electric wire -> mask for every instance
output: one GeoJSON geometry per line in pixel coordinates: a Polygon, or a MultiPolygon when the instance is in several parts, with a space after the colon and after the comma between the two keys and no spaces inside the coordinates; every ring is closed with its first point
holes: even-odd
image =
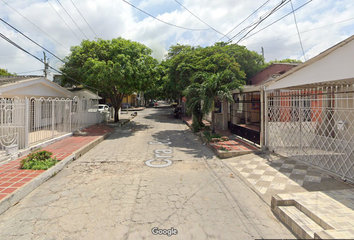
{"type": "Polygon", "coordinates": [[[17,75],[24,74],[28,73],[35,72],[43,71],[43,69],[39,69],[39,70],[25,71],[27,72],[16,73],[17,75]]]}
{"type": "Polygon", "coordinates": [[[176,0],[174,1],[177,2],[180,6],[186,10],[195,17],[210,28],[216,32],[222,35],[223,35],[223,37],[229,38],[228,36],[220,32],[205,22],[197,16],[183,5],[179,2],[176,0]]]}
{"type": "MultiPolygon", "coordinates": [[[[285,6],[286,3],[284,2],[287,0],[282,0],[281,2],[277,4],[277,5],[267,12],[261,16],[260,16],[258,20],[253,22],[253,23],[248,26],[244,28],[232,37],[231,39],[233,39],[238,36],[240,35],[248,29],[252,28],[253,27],[247,34],[254,29],[263,21],[271,15],[278,10],[283,6],[285,6]]],[[[229,43],[231,42],[230,40],[229,43]]]]}
{"type": "Polygon", "coordinates": [[[180,26],[166,22],[154,16],[139,8],[130,3],[125,0],[122,0],[122,1],[136,9],[153,18],[156,20],[157,20],[165,24],[175,27],[180,28],[185,30],[194,31],[203,31],[210,30],[210,28],[206,29],[192,29],[180,26]]]}
{"type": "Polygon", "coordinates": [[[75,21],[67,11],[64,7],[59,0],[57,0],[57,1],[63,9],[74,23],[81,32],[85,37],[87,40],[88,38],[84,32],[82,30],[77,24],[75,21]]]}
{"type": "MultiPolygon", "coordinates": [[[[276,23],[289,15],[292,14],[293,11],[287,14],[270,24],[266,26],[254,33],[245,38],[240,41],[238,42],[240,42],[249,38],[260,32],[276,23]]],[[[309,0],[309,1],[305,3],[299,7],[294,10],[294,12],[298,10],[303,7],[309,3],[313,1],[314,0],[309,0]]]]}
{"type": "MultiPolygon", "coordinates": [[[[235,27],[226,34],[226,36],[227,36],[238,27],[247,20],[258,11],[270,1],[271,0],[268,0],[258,8],[245,19],[241,22],[235,27]]],[[[224,37],[221,37],[217,42],[221,41],[224,37]]]]}
{"type": "Polygon", "coordinates": [[[87,21],[82,14],[73,1],[74,0],[70,0],[76,9],[84,20],[89,27],[96,37],[97,39],[98,37],[98,35],[96,33],[87,21]]]}
{"type": "Polygon", "coordinates": [[[296,17],[293,6],[292,1],[290,0],[291,5],[294,18],[294,20],[296,27],[300,43],[302,51],[305,61],[306,61],[306,57],[303,46],[300,33],[299,30],[297,22],[296,17]]]}
{"type": "Polygon", "coordinates": [[[1,21],[16,31],[29,40],[33,43],[40,47],[41,48],[46,51],[59,60],[64,63],[65,63],[65,62],[53,53],[47,49],[40,45],[29,37],[27,36],[19,30],[1,18],[0,17],[0,21],[1,21]]]}
{"type": "MultiPolygon", "coordinates": [[[[244,36],[239,39],[236,43],[237,44],[243,39],[251,32],[256,28],[265,20],[274,13],[276,12],[287,4],[290,0],[287,1],[283,0],[270,11],[261,17],[260,18],[254,25],[255,25],[252,29],[247,32],[244,36]]],[[[235,38],[238,34],[235,35],[235,36],[231,38],[231,40],[235,38]]]]}
{"type": "Polygon", "coordinates": [[[79,41],[81,41],[80,39],[76,34],[70,27],[67,23],[57,11],[50,2],[49,0],[47,0],[47,1],[52,8],[57,14],[66,25],[76,37],[79,41]]]}
{"type": "Polygon", "coordinates": [[[78,83],[83,85],[85,87],[90,88],[95,90],[100,91],[100,90],[93,87],[87,85],[75,79],[64,73],[59,70],[58,70],[51,66],[50,65],[26,50],[1,33],[0,32],[0,37],[2,38],[9,43],[17,48],[31,56],[42,63],[46,65],[51,69],[56,72],[61,74],[67,77],[71,80],[78,83]]]}
{"type": "Polygon", "coordinates": [[[6,2],[4,0],[0,0],[4,3],[14,11],[18,14],[25,19],[39,30],[46,35],[51,39],[62,47],[67,50],[70,50],[64,46],[59,42],[52,37],[44,31],[31,21],[23,15],[10,5],[6,2]]]}
{"type": "MultiPolygon", "coordinates": [[[[324,28],[338,24],[348,21],[354,20],[354,18],[351,18],[347,19],[337,22],[331,24],[325,25],[318,27],[302,31],[301,34],[312,31],[317,30],[323,28],[324,28]]],[[[260,42],[256,43],[248,44],[248,46],[256,45],[261,44],[272,42],[273,42],[289,38],[295,36],[297,36],[297,34],[292,34],[294,35],[291,35],[275,39],[267,41],[260,42]]]]}

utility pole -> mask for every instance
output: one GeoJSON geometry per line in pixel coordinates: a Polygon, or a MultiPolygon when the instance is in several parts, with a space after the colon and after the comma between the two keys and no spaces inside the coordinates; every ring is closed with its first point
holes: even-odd
{"type": "Polygon", "coordinates": [[[264,60],[264,50],[262,46],[261,49],[263,58],[264,60]]]}
{"type": "Polygon", "coordinates": [[[44,70],[43,70],[45,78],[47,78],[48,72],[48,70],[49,58],[47,63],[47,60],[46,55],[44,51],[43,50],[44,58],[44,70]]]}

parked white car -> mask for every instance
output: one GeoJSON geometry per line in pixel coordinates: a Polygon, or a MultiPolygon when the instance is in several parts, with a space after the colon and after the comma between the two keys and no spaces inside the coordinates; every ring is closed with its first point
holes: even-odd
{"type": "Polygon", "coordinates": [[[97,112],[109,111],[109,106],[105,104],[97,104],[99,105],[94,105],[93,108],[92,108],[87,111],[91,112],[94,112],[99,111],[97,112]]]}

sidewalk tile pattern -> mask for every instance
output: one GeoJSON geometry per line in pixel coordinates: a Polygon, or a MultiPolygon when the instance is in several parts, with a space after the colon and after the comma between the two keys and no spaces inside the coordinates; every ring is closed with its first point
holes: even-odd
{"type": "Polygon", "coordinates": [[[230,141],[226,141],[222,142],[223,141],[215,142],[211,142],[210,145],[211,146],[218,150],[225,149],[228,151],[240,151],[259,150],[259,149],[255,147],[237,140],[228,140],[230,141]]]}
{"type": "Polygon", "coordinates": [[[265,159],[257,156],[250,160],[241,160],[230,164],[258,190],[261,194],[265,194],[269,189],[282,190],[286,190],[287,187],[292,188],[296,187],[296,186],[300,187],[307,182],[311,182],[320,183],[323,178],[329,178],[329,176],[314,170],[312,167],[296,162],[297,161],[281,158],[272,161],[268,161],[265,159]]]}
{"type": "MultiPolygon", "coordinates": [[[[89,143],[93,141],[107,133],[113,131],[114,129],[106,125],[99,124],[83,129],[82,131],[88,134],[84,136],[74,136],[61,140],[41,149],[42,150],[46,150],[52,152],[58,161],[62,160],[71,155],[76,151],[85,146],[89,143]]],[[[46,170],[25,170],[19,169],[19,165],[21,160],[27,156],[25,156],[18,159],[11,161],[0,166],[0,201],[4,198],[35,178],[46,170]]]]}
{"type": "Polygon", "coordinates": [[[344,189],[340,190],[308,192],[281,194],[277,195],[280,199],[287,200],[291,199],[299,205],[302,212],[309,212],[311,219],[324,228],[324,231],[334,239],[342,238],[345,239],[354,239],[354,189],[344,189]],[[347,200],[344,203],[343,200],[347,200]]]}

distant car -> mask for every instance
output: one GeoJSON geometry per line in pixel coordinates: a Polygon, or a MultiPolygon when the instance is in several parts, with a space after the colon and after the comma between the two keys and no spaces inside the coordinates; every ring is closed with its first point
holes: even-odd
{"type": "Polygon", "coordinates": [[[130,108],[132,106],[128,103],[123,103],[122,105],[122,109],[130,108]]]}
{"type": "Polygon", "coordinates": [[[171,103],[170,106],[171,107],[177,107],[178,103],[174,102],[175,103],[171,103]]]}
{"type": "Polygon", "coordinates": [[[109,106],[105,104],[97,104],[99,105],[95,105],[90,109],[87,111],[91,112],[95,112],[99,111],[97,112],[109,111],[109,106]]]}

